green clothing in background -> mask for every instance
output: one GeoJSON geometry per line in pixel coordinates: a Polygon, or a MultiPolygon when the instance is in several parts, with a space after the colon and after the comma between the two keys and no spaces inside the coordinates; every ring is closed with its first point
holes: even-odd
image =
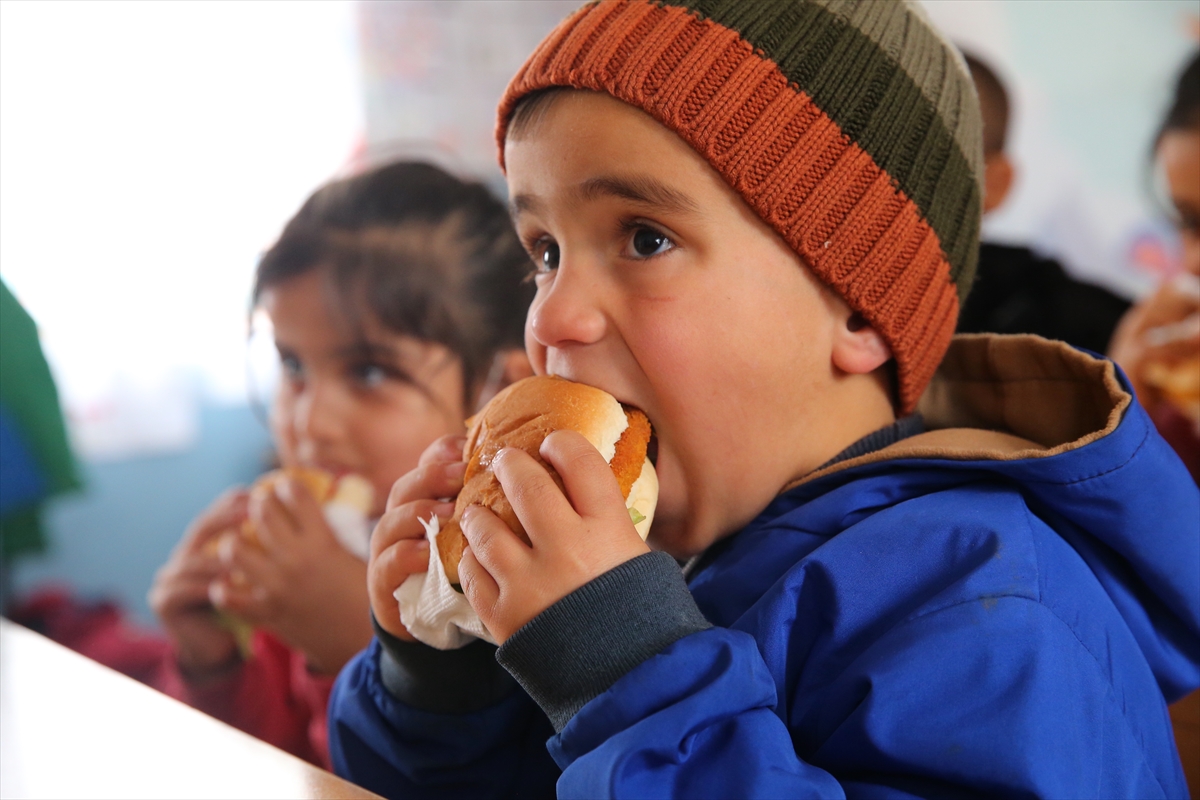
{"type": "MultiPolygon", "coordinates": [[[[76,465],[69,445],[56,387],[40,346],[36,324],[4,284],[0,280],[0,403],[17,427],[25,444],[41,469],[48,497],[80,486],[76,465]]],[[[14,511],[0,519],[0,559],[7,561],[17,555],[44,551],[46,542],[40,523],[40,503],[14,511]]]]}

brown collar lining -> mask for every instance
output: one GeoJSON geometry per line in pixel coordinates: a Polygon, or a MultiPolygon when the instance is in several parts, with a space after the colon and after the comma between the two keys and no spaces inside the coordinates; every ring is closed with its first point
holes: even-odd
{"type": "Polygon", "coordinates": [[[1082,447],[1114,431],[1133,398],[1119,384],[1113,363],[1082,353],[1066,344],[1032,335],[978,335],[957,335],[916,409],[924,416],[927,432],[901,441],[883,449],[812,472],[787,484],[782,491],[843,469],[899,458],[970,460],[1012,460],[1047,457],[1082,447]]]}

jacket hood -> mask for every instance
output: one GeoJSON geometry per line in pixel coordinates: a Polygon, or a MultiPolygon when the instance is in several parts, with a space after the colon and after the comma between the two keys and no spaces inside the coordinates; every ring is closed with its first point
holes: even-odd
{"type": "MultiPolygon", "coordinates": [[[[892,504],[975,480],[998,478],[1019,488],[1031,510],[1054,528],[1088,564],[1133,632],[1165,694],[1172,699],[1200,681],[1200,490],[1134,398],[1122,374],[1111,361],[1035,336],[958,335],[918,407],[927,431],[875,452],[816,471],[784,487],[790,504],[814,500],[851,481],[875,482],[878,486],[853,495],[892,504]]],[[[826,513],[842,518],[863,511],[832,503],[826,513]]]]}

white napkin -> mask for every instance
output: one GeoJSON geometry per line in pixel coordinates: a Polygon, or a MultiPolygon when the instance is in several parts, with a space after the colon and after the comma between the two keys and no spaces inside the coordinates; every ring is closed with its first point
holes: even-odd
{"type": "Polygon", "coordinates": [[[323,507],[323,514],[341,546],[356,557],[365,562],[369,560],[370,548],[370,538],[373,527],[372,522],[365,512],[352,505],[340,503],[329,503],[323,507]]]}
{"type": "Polygon", "coordinates": [[[418,640],[439,650],[459,649],[478,637],[495,645],[494,640],[464,596],[451,587],[438,554],[436,538],[440,528],[438,517],[434,514],[429,521],[420,520],[425,529],[430,546],[429,567],[427,573],[412,575],[395,591],[394,596],[399,603],[401,620],[407,630],[418,640]]]}

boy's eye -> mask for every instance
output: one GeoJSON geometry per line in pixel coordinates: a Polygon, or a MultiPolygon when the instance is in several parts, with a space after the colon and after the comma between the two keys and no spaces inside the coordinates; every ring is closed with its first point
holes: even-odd
{"type": "Polygon", "coordinates": [[[556,242],[550,241],[542,243],[540,255],[538,259],[538,268],[540,272],[549,272],[557,269],[560,261],[560,249],[556,242]]]}
{"type": "Polygon", "coordinates": [[[657,230],[646,227],[639,227],[634,231],[630,241],[633,257],[646,258],[662,254],[669,251],[675,247],[674,243],[669,237],[657,230]]]}

